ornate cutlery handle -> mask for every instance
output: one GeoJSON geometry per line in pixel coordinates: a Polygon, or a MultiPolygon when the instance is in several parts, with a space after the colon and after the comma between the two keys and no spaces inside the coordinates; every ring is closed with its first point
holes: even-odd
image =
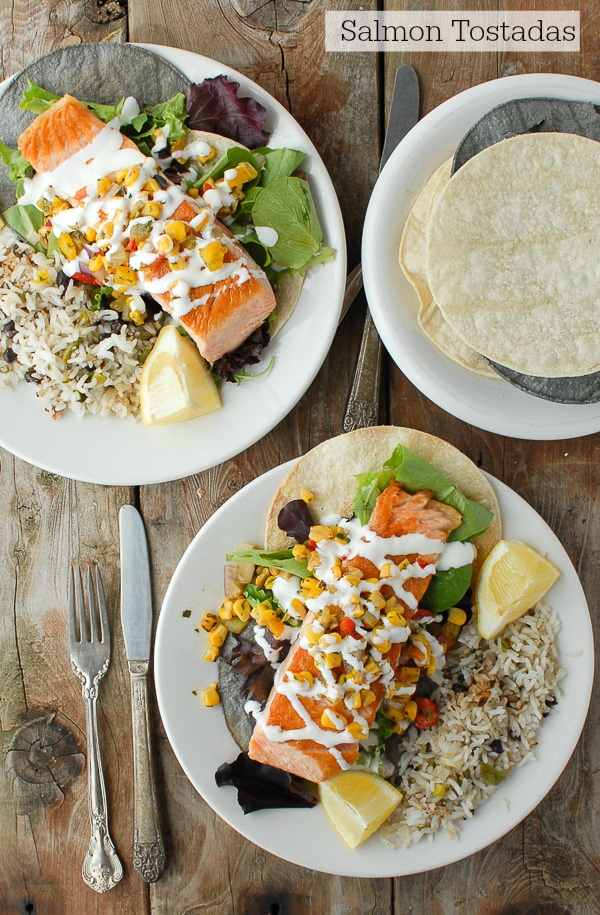
{"type": "Polygon", "coordinates": [[[347,432],[364,427],[377,425],[379,420],[379,407],[382,352],[382,343],[369,311],[367,310],[359,354],[352,385],[343,420],[343,431],[347,432]]]}
{"type": "Polygon", "coordinates": [[[147,675],[149,662],[129,661],[131,683],[134,763],[134,837],[133,864],[136,871],[148,882],[155,882],[166,865],[166,859],[163,841],[160,829],[158,803],[154,770],[151,755],[147,675]]]}
{"type": "Polygon", "coordinates": [[[108,826],[105,784],[103,775],[97,724],[97,699],[100,674],[91,682],[86,678],[82,678],[83,686],[82,691],[86,707],[87,753],[88,759],[88,806],[92,832],[89,847],[82,866],[82,875],[85,882],[98,893],[103,893],[115,886],[123,875],[123,868],[109,833],[108,826]]]}

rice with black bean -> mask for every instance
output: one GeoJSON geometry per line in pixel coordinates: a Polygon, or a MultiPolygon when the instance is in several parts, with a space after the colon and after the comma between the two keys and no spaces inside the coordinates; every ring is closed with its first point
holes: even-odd
{"type": "Polygon", "coordinates": [[[24,381],[35,384],[36,392],[53,418],[59,418],[67,409],[79,414],[90,413],[106,416],[139,417],[139,381],[143,362],[153,345],[161,325],[160,321],[148,321],[140,326],[123,321],[121,315],[112,309],[90,310],[91,299],[86,287],[71,282],[61,290],[57,285],[58,267],[44,255],[34,251],[5,226],[0,232],[0,388],[24,381]]]}
{"type": "Polygon", "coordinates": [[[555,641],[559,626],[558,620],[548,607],[540,603],[535,610],[508,626],[499,638],[487,641],[479,637],[474,621],[462,630],[459,645],[449,652],[443,680],[435,695],[439,710],[439,725],[419,732],[413,727],[402,743],[403,752],[395,782],[403,793],[403,801],[382,829],[382,839],[393,847],[405,847],[442,828],[449,837],[457,838],[461,821],[472,816],[475,809],[486,800],[511,770],[533,759],[539,725],[559,699],[558,685],[564,673],[560,666],[555,641]]]}

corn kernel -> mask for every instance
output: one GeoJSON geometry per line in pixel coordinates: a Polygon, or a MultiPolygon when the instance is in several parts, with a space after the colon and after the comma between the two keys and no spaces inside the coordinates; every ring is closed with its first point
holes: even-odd
{"type": "Polygon", "coordinates": [[[226,249],[220,240],[216,239],[200,249],[200,254],[205,264],[211,272],[221,269],[223,265],[226,249]]]}
{"type": "Polygon", "coordinates": [[[219,704],[220,698],[216,683],[214,683],[210,686],[202,691],[202,698],[203,704],[207,707],[213,707],[219,704]]]}
{"type": "Polygon", "coordinates": [[[216,661],[220,653],[220,648],[217,646],[209,645],[206,651],[203,656],[203,660],[207,661],[211,663],[216,661]]]}
{"type": "Polygon", "coordinates": [[[158,182],[155,178],[150,178],[144,185],[142,190],[146,193],[154,193],[160,190],[160,186],[158,182]]]}
{"type": "Polygon", "coordinates": [[[352,695],[350,701],[351,706],[353,709],[357,709],[361,708],[362,704],[361,691],[355,691],[352,695]]]}
{"type": "Polygon", "coordinates": [[[444,797],[446,793],[446,787],[440,783],[435,783],[433,790],[433,797],[444,797]]]}
{"type": "Polygon", "coordinates": [[[392,626],[399,627],[406,627],[406,621],[404,616],[395,610],[390,610],[386,615],[389,622],[392,626]]]}
{"type": "Polygon", "coordinates": [[[275,638],[280,638],[283,634],[285,630],[285,626],[282,620],[278,617],[274,617],[274,618],[267,621],[267,628],[272,634],[275,638]]]}
{"type": "Polygon", "coordinates": [[[217,616],[213,613],[209,612],[205,612],[202,618],[200,623],[201,627],[208,632],[215,628],[219,623],[217,616]]]}
{"type": "Polygon", "coordinates": [[[414,721],[417,713],[418,708],[416,702],[413,700],[409,700],[406,705],[404,710],[405,718],[410,721],[414,721]]]}
{"type": "Polygon", "coordinates": [[[342,716],[327,708],[322,714],[320,719],[322,727],[337,730],[343,730],[346,726],[347,722],[342,716]]]}
{"type": "Polygon", "coordinates": [[[385,605],[385,600],[379,590],[375,590],[369,595],[369,600],[372,606],[377,610],[382,610],[385,605]]]}
{"type": "Polygon", "coordinates": [[[84,230],[84,237],[87,242],[92,243],[96,240],[96,230],[91,227],[89,227],[84,230]]]}
{"type": "Polygon", "coordinates": [[[365,671],[369,674],[376,676],[378,676],[381,674],[381,670],[379,666],[374,659],[370,657],[365,664],[365,671]]]}
{"type": "Polygon", "coordinates": [[[337,632],[333,632],[322,635],[319,640],[319,644],[323,647],[327,647],[335,643],[340,643],[342,640],[341,634],[337,632]]]}
{"type": "Polygon", "coordinates": [[[137,182],[139,178],[140,172],[139,168],[134,166],[128,170],[123,181],[123,184],[128,187],[133,186],[137,182]]]}
{"type": "Polygon", "coordinates": [[[365,739],[368,735],[368,731],[366,727],[357,722],[352,722],[348,727],[348,731],[356,740],[360,740],[365,739]]]}
{"type": "Polygon", "coordinates": [[[466,613],[462,608],[454,607],[449,610],[447,620],[449,622],[459,626],[463,626],[466,622],[467,617],[466,613]]]}
{"type": "Polygon", "coordinates": [[[310,551],[308,549],[304,544],[296,544],[292,549],[292,554],[294,558],[299,559],[304,559],[308,556],[310,551]]]}
{"type": "Polygon", "coordinates": [[[307,626],[307,627],[303,634],[304,638],[311,644],[317,644],[321,635],[321,633],[314,630],[311,626],[307,626]]]}
{"type": "Polygon", "coordinates": [[[185,270],[187,266],[186,258],[180,256],[178,259],[170,264],[171,270],[180,271],[185,270]]]}
{"type": "Polygon", "coordinates": [[[112,179],[105,177],[99,179],[97,183],[97,195],[100,197],[104,196],[112,186],[112,179]]]}
{"type": "Polygon", "coordinates": [[[426,675],[430,676],[435,673],[437,669],[437,665],[435,657],[432,656],[428,665],[425,671],[426,675]]]}
{"type": "Polygon", "coordinates": [[[314,525],[310,527],[309,538],[310,539],[317,543],[323,540],[329,540],[333,539],[333,533],[330,527],[323,525],[314,525]]]}
{"type": "Polygon", "coordinates": [[[252,610],[250,603],[244,598],[238,598],[233,605],[233,609],[236,616],[240,619],[246,621],[250,618],[251,608],[252,610]]]}
{"type": "Polygon", "coordinates": [[[342,663],[342,655],[338,652],[330,652],[325,655],[325,664],[328,669],[333,669],[340,666],[342,663]]]}
{"type": "Polygon", "coordinates": [[[104,265],[104,258],[100,255],[95,255],[89,262],[89,268],[92,272],[96,272],[102,269],[104,265]]]}
{"type": "Polygon", "coordinates": [[[303,681],[307,683],[311,688],[314,684],[314,677],[312,673],[308,670],[304,670],[296,673],[294,673],[294,678],[299,681],[303,681]]]}
{"type": "Polygon", "coordinates": [[[199,189],[195,187],[190,187],[187,189],[187,193],[191,198],[195,199],[199,197],[199,189]]]}
{"type": "Polygon", "coordinates": [[[308,490],[303,488],[300,494],[301,499],[308,504],[312,503],[314,500],[314,493],[308,490]]]}
{"type": "Polygon", "coordinates": [[[233,616],[233,601],[230,599],[226,599],[223,603],[219,611],[219,617],[224,620],[230,620],[233,616]]]}
{"type": "Polygon", "coordinates": [[[208,634],[208,640],[210,644],[217,647],[221,647],[227,638],[228,632],[227,628],[222,623],[218,623],[208,634]]]}
{"type": "Polygon", "coordinates": [[[390,562],[383,564],[380,569],[380,579],[387,578],[391,577],[391,573],[392,567],[390,562]]]}
{"type": "Polygon", "coordinates": [[[146,315],[146,311],[142,312],[136,309],[131,309],[129,315],[130,319],[136,326],[140,326],[144,324],[146,315]]]}
{"type": "Polygon", "coordinates": [[[128,168],[123,168],[116,173],[115,179],[118,184],[123,184],[129,170],[128,168]]]}
{"type": "Polygon", "coordinates": [[[147,216],[153,219],[158,219],[161,213],[162,209],[162,204],[157,201],[147,201],[142,208],[140,215],[143,216],[147,216]]]}
{"type": "Polygon", "coordinates": [[[74,260],[77,255],[77,249],[69,233],[64,232],[60,234],[58,241],[59,247],[63,254],[70,260],[74,260]]]}
{"type": "Polygon", "coordinates": [[[38,272],[36,278],[34,282],[39,284],[46,283],[50,281],[50,276],[46,268],[41,268],[38,272]]]}
{"type": "Polygon", "coordinates": [[[376,696],[372,689],[361,690],[361,701],[363,707],[367,707],[373,704],[376,700],[376,696]]]}
{"type": "Polygon", "coordinates": [[[100,242],[100,240],[109,240],[112,236],[114,232],[114,222],[108,221],[103,223],[99,230],[97,234],[97,238],[100,242]]]}
{"type": "Polygon", "coordinates": [[[397,679],[400,685],[407,685],[415,683],[420,679],[420,672],[418,668],[406,666],[400,669],[397,674],[397,679]]]}
{"type": "Polygon", "coordinates": [[[178,220],[169,221],[165,226],[165,233],[173,239],[173,241],[181,243],[185,240],[187,232],[186,225],[182,222],[178,220]]]}
{"type": "Polygon", "coordinates": [[[391,705],[387,705],[385,712],[387,717],[392,721],[401,721],[406,717],[405,710],[399,708],[391,705]]]}
{"type": "Polygon", "coordinates": [[[293,609],[299,617],[303,619],[306,615],[307,611],[306,607],[299,598],[294,598],[291,603],[293,609]]]}
{"type": "Polygon", "coordinates": [[[137,281],[137,277],[136,273],[132,268],[121,265],[116,268],[114,274],[114,280],[118,285],[129,286],[135,285],[137,281]]]}

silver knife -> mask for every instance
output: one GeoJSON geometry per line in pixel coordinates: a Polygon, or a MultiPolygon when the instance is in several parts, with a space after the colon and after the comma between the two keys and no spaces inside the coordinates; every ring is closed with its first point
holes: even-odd
{"type": "Polygon", "coordinates": [[[148,882],[156,882],[167,862],[161,833],[155,777],[150,742],[148,691],[147,677],[151,652],[152,626],[152,601],[148,547],[143,520],[134,505],[124,505],[120,511],[121,603],[121,620],[130,675],[132,708],[134,775],[134,828],[133,867],[148,882]]]}
{"type": "MultiPolygon", "coordinates": [[[[368,308],[367,309],[359,353],[342,424],[344,433],[362,427],[378,425],[380,408],[379,402],[382,354],[382,343],[368,308]]],[[[379,168],[380,173],[394,149],[419,119],[419,88],[416,71],[409,65],[402,65],[396,70],[389,118],[379,168]]],[[[362,271],[359,267],[350,275],[352,282],[344,301],[346,309],[362,285],[362,271]]]]}

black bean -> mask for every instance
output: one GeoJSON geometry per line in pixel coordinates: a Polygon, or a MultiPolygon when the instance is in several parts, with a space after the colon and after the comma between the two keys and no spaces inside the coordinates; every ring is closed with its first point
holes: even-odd
{"type": "Polygon", "coordinates": [[[3,357],[6,363],[10,364],[14,362],[17,358],[17,354],[11,348],[7,348],[4,352],[3,357]]]}

